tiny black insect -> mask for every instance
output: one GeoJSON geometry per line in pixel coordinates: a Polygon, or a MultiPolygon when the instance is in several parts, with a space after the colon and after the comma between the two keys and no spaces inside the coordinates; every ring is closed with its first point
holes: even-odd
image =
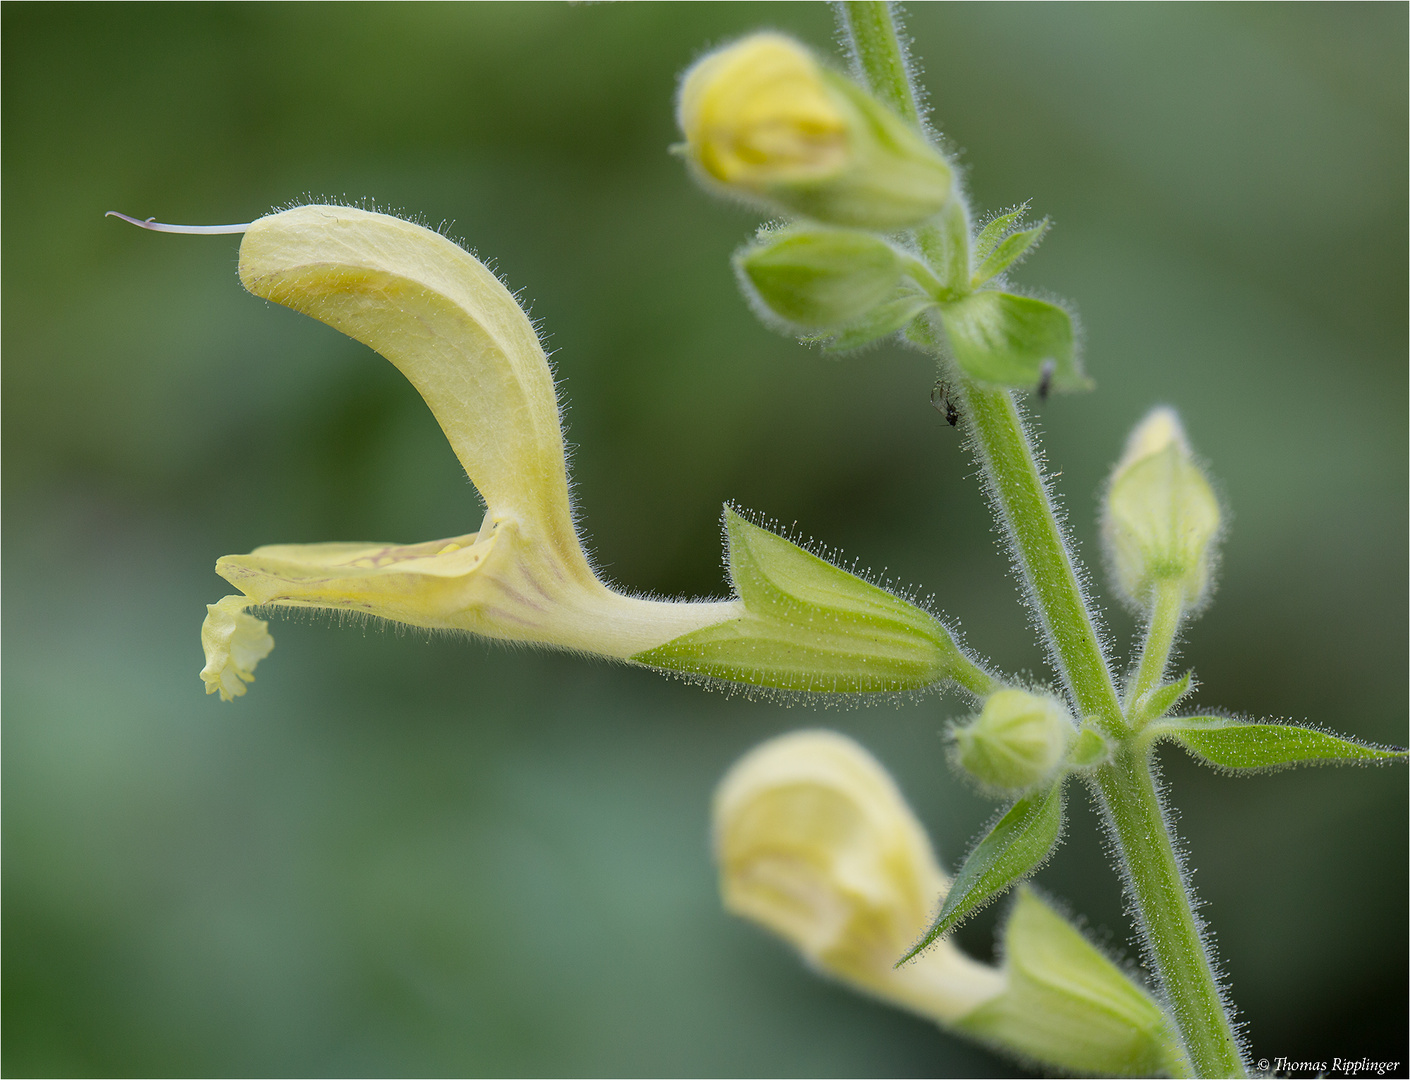
{"type": "Polygon", "coordinates": [[[958,408],[952,398],[950,388],[944,381],[940,379],[935,385],[931,394],[931,403],[933,407],[944,415],[949,425],[953,427],[957,426],[960,414],[958,408]]]}
{"type": "Polygon", "coordinates": [[[1040,371],[1040,377],[1037,389],[1038,395],[1041,401],[1046,402],[1050,392],[1056,365],[1054,360],[1050,358],[1043,361],[1040,371]]]}

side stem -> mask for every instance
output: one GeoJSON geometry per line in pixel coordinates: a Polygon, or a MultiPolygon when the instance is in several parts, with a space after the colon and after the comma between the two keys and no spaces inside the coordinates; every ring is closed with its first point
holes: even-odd
{"type": "Polygon", "coordinates": [[[1179,580],[1161,580],[1156,583],[1152,600],[1150,620],[1136,674],[1125,695],[1125,704],[1128,709],[1145,693],[1157,685],[1163,676],[1169,663],[1171,652],[1183,613],[1184,586],[1179,580]]]}

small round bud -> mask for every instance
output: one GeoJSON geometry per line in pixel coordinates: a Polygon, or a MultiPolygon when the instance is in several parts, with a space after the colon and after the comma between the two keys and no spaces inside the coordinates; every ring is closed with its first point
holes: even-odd
{"type": "Polygon", "coordinates": [[[687,72],[682,85],[677,114],[689,157],[706,180],[770,208],[832,224],[887,232],[909,227],[937,213],[949,197],[952,177],[948,164],[920,133],[848,80],[823,68],[803,45],[782,34],[760,32],[702,58],[687,72]]]}
{"type": "Polygon", "coordinates": [[[1179,582],[1187,608],[1197,605],[1209,589],[1214,545],[1221,526],[1220,506],[1210,483],[1194,459],[1176,412],[1163,406],[1152,411],[1134,430],[1116,467],[1104,502],[1102,536],[1117,583],[1130,603],[1145,605],[1158,581],[1179,582]]]}
{"type": "Polygon", "coordinates": [[[1014,689],[1004,689],[989,696],[980,715],[969,724],[955,731],[957,761],[966,771],[990,787],[1015,790],[1030,787],[1047,777],[1063,758],[1073,731],[1073,724],[1062,706],[1052,698],[1014,689]]]}
{"type": "Polygon", "coordinates": [[[738,252],[735,263],[747,290],[768,315],[805,330],[843,327],[890,298],[900,280],[904,264],[901,256],[884,241],[870,233],[848,230],[811,230],[773,234],[738,252]]]}

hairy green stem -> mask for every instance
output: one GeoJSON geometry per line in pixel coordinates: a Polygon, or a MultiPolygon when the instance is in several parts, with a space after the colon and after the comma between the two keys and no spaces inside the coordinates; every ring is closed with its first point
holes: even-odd
{"type": "MultiPolygon", "coordinates": [[[[1095,788],[1121,859],[1147,954],[1165,991],[1192,1065],[1199,1076],[1244,1076],[1244,1066],[1202,937],[1146,754],[1135,749],[1095,627],[1033,451],[1011,392],[979,386],[965,380],[964,396],[974,440],[996,504],[1028,582],[1055,663],[1083,716],[1096,716],[1119,743],[1115,759],[1096,773],[1095,788]]],[[[859,72],[870,88],[904,117],[920,126],[919,110],[889,3],[851,0],[839,5],[840,23],[851,42],[859,72]]],[[[944,282],[958,262],[956,226],[964,222],[964,204],[957,196],[955,212],[918,230],[918,245],[944,282]]],[[[1163,672],[1178,621],[1155,611],[1142,665],[1163,672]]]]}
{"type": "Polygon", "coordinates": [[[858,73],[875,94],[903,118],[919,127],[921,119],[905,53],[898,38],[895,18],[890,3],[873,0],[846,0],[838,4],[838,14],[844,35],[851,44],[858,73]]]}
{"type": "Polygon", "coordinates": [[[1161,977],[1162,986],[1197,1077],[1244,1077],[1246,1072],[1201,935],[1151,772],[1149,756],[1128,745],[1119,750],[1113,761],[1097,771],[1095,781],[1112,832],[1125,856],[1125,878],[1148,953],[1161,977]]]}
{"type": "Polygon", "coordinates": [[[1125,704],[1128,712],[1141,696],[1156,686],[1164,675],[1183,613],[1184,587],[1180,580],[1161,580],[1156,583],[1152,599],[1150,618],[1136,674],[1125,695],[1125,704]]]}
{"type": "Polygon", "coordinates": [[[981,701],[997,691],[1004,688],[1006,684],[989,673],[957,648],[956,655],[949,677],[954,683],[981,701]]]}
{"type": "Polygon", "coordinates": [[[992,493],[1032,591],[1038,615],[1055,662],[1083,716],[1096,716],[1116,735],[1123,725],[1116,691],[1052,505],[1011,391],[967,384],[965,396],[966,410],[982,465],[993,487],[992,493]]]}

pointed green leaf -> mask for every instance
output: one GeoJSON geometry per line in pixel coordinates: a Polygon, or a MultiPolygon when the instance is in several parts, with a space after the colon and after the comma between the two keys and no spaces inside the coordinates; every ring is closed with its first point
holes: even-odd
{"type": "Polygon", "coordinates": [[[1408,751],[1398,748],[1376,746],[1303,726],[1243,721],[1215,716],[1164,719],[1147,729],[1150,739],[1171,739],[1179,743],[1197,759],[1218,767],[1233,770],[1275,769],[1300,764],[1341,763],[1360,763],[1406,759],[1408,751]]]}
{"type": "Polygon", "coordinates": [[[1013,233],[1002,240],[981,262],[972,279],[972,286],[976,288],[1008,269],[1030,253],[1050,228],[1050,220],[1046,218],[1031,228],[1013,233]]]}
{"type": "Polygon", "coordinates": [[[1034,298],[993,291],[981,291],[963,299],[941,305],[941,316],[955,360],[968,375],[982,382],[1022,388],[1035,388],[1043,378],[1045,364],[1051,363],[1051,387],[1057,390],[1081,390],[1091,386],[1078,367],[1074,332],[1069,313],[1057,306],[1034,298]]]}
{"type": "Polygon", "coordinates": [[[836,693],[910,690],[951,679],[984,693],[993,681],[960,652],[946,628],[925,610],[826,561],[725,508],[729,573],[746,612],[742,616],[709,626],[632,657],[637,662],[658,668],[751,685],[810,692],[836,693]]]}
{"type": "Polygon", "coordinates": [[[1173,708],[1178,701],[1188,693],[1192,685],[1192,671],[1185,674],[1180,680],[1160,685],[1147,692],[1136,703],[1133,713],[1137,727],[1153,720],[1161,718],[1173,708]]]}
{"type": "Polygon", "coordinates": [[[926,310],[934,306],[934,302],[930,297],[915,293],[905,293],[875,308],[860,320],[836,332],[828,338],[820,338],[828,351],[846,351],[860,348],[886,337],[906,326],[926,310]]]}
{"type": "Polygon", "coordinates": [[[924,937],[899,963],[903,963],[917,955],[936,939],[948,933],[967,917],[1000,895],[1017,881],[1034,872],[1047,858],[1059,841],[1063,822],[1062,784],[1061,779],[1046,789],[1021,798],[1004,814],[970,854],[956,876],[934,923],[924,937]]]}
{"type": "Polygon", "coordinates": [[[973,245],[973,258],[976,263],[983,263],[1000,243],[1021,221],[1030,204],[1026,202],[1013,210],[997,215],[988,222],[975,238],[973,245]]]}

